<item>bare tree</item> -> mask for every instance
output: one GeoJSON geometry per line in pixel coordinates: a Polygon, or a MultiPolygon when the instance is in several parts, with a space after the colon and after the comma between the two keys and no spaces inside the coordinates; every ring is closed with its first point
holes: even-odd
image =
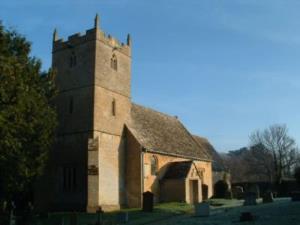
{"type": "Polygon", "coordinates": [[[230,151],[229,153],[221,155],[221,156],[226,167],[227,169],[228,167],[231,177],[231,179],[232,183],[236,183],[245,182],[249,181],[249,176],[247,175],[248,167],[247,162],[244,157],[244,156],[248,150],[245,146],[245,148],[238,149],[240,150],[230,151]]]}
{"type": "Polygon", "coordinates": [[[279,184],[282,182],[282,178],[286,175],[290,175],[294,165],[296,164],[298,151],[295,140],[288,135],[288,130],[286,125],[277,125],[277,124],[269,127],[262,131],[258,130],[252,133],[250,137],[250,141],[252,146],[257,145],[263,145],[266,150],[269,151],[272,157],[267,161],[265,163],[269,164],[270,160],[273,164],[275,179],[276,183],[279,184]]]}
{"type": "Polygon", "coordinates": [[[258,181],[268,181],[272,183],[274,178],[274,164],[272,154],[268,149],[266,149],[264,145],[260,144],[257,144],[250,147],[249,150],[245,156],[245,158],[247,162],[248,169],[247,173],[251,176],[253,180],[258,181]]]}

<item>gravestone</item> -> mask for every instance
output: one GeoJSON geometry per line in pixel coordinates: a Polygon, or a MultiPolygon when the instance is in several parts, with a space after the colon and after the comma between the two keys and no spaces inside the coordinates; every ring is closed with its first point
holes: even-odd
{"type": "Polygon", "coordinates": [[[263,203],[272,203],[274,201],[273,198],[273,193],[270,191],[266,192],[263,196],[263,203]]]}
{"type": "Polygon", "coordinates": [[[292,191],[291,196],[292,201],[300,201],[300,192],[293,192],[292,191]]]}
{"type": "Polygon", "coordinates": [[[244,191],[242,186],[234,186],[232,189],[233,198],[240,199],[242,199],[244,194],[244,191]]]}
{"type": "Polygon", "coordinates": [[[117,219],[119,224],[120,222],[122,224],[123,223],[127,223],[129,220],[128,212],[121,212],[120,214],[119,212],[117,219]]]}
{"type": "Polygon", "coordinates": [[[247,192],[252,192],[256,194],[256,198],[260,198],[260,191],[259,186],[255,184],[251,184],[249,187],[248,189],[247,187],[247,192]]]}
{"type": "Polygon", "coordinates": [[[143,195],[143,206],[142,210],[145,212],[152,212],[153,210],[154,201],[153,203],[154,198],[154,194],[148,191],[146,192],[144,192],[143,195]]]}
{"type": "Polygon", "coordinates": [[[244,206],[255,205],[257,204],[256,199],[256,193],[254,192],[246,192],[244,196],[244,206]]]}
{"type": "Polygon", "coordinates": [[[195,216],[206,217],[210,215],[210,208],[209,203],[205,202],[201,202],[203,203],[198,203],[194,205],[195,212],[195,216]]]}
{"type": "Polygon", "coordinates": [[[9,222],[10,220],[9,225],[16,225],[16,218],[12,210],[10,213],[10,218],[9,222]]]}
{"type": "Polygon", "coordinates": [[[104,212],[101,207],[98,207],[98,208],[96,212],[97,216],[97,220],[96,225],[101,225],[103,221],[103,214],[104,212]]]}
{"type": "Polygon", "coordinates": [[[232,199],[233,198],[233,194],[231,190],[227,190],[225,193],[225,199],[232,199]]]}
{"type": "Polygon", "coordinates": [[[71,213],[70,216],[70,225],[77,225],[77,217],[76,213],[71,213]]]}

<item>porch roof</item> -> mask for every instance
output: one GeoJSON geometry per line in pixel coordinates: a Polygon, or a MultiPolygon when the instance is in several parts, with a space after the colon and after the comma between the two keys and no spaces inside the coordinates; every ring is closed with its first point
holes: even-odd
{"type": "Polygon", "coordinates": [[[163,178],[164,179],[178,179],[185,178],[187,177],[193,163],[193,161],[181,161],[179,162],[173,162],[169,164],[166,172],[163,178]]]}

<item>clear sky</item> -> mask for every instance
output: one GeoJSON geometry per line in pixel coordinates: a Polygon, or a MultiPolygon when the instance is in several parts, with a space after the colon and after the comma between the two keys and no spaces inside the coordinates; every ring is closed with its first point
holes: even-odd
{"type": "Polygon", "coordinates": [[[32,42],[33,54],[41,59],[45,69],[49,68],[51,61],[51,46],[53,29],[57,27],[59,36],[65,38],[73,33],[82,32],[93,27],[93,21],[96,11],[100,16],[102,29],[125,43],[127,33],[131,34],[133,40],[132,75],[132,97],[135,102],[178,117],[192,133],[207,137],[219,151],[225,151],[249,145],[249,134],[256,129],[261,129],[275,123],[283,123],[288,126],[290,134],[300,144],[300,0],[150,0],[10,0],[0,0],[0,18],[6,26],[15,28],[32,42]]]}

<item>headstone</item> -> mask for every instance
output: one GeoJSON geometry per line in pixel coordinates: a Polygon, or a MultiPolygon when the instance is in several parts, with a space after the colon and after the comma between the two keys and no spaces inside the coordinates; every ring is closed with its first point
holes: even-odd
{"type": "Polygon", "coordinates": [[[129,221],[128,212],[122,212],[118,214],[118,223],[122,223],[120,224],[124,223],[127,223],[129,221]]]}
{"type": "Polygon", "coordinates": [[[70,225],[77,225],[77,217],[76,213],[71,213],[70,216],[70,225]]]}
{"type": "Polygon", "coordinates": [[[103,215],[104,212],[101,207],[98,207],[97,212],[96,210],[97,216],[97,220],[96,225],[101,225],[103,221],[103,217],[102,219],[103,215]]]}
{"type": "Polygon", "coordinates": [[[247,192],[254,192],[256,194],[256,198],[260,198],[260,190],[258,185],[256,184],[251,184],[249,188],[247,188],[247,192]]]}
{"type": "Polygon", "coordinates": [[[272,203],[274,201],[273,198],[273,193],[270,191],[266,192],[263,196],[263,203],[272,203]]]}
{"type": "Polygon", "coordinates": [[[143,206],[142,210],[145,212],[152,212],[153,210],[154,201],[152,200],[154,200],[154,196],[153,193],[152,193],[148,191],[146,192],[144,192],[143,195],[143,206]]]}
{"type": "Polygon", "coordinates": [[[7,201],[3,201],[1,205],[1,213],[6,213],[7,211],[7,207],[8,209],[7,205],[7,201]]]}
{"type": "Polygon", "coordinates": [[[292,201],[300,201],[300,192],[293,192],[292,191],[291,196],[292,201]]]}
{"type": "Polygon", "coordinates": [[[252,213],[248,212],[242,212],[240,216],[240,222],[253,221],[254,219],[254,215],[253,217],[252,213]]]}
{"type": "Polygon", "coordinates": [[[254,192],[247,192],[246,194],[245,192],[244,199],[244,206],[255,205],[257,204],[256,199],[256,193],[254,192]]]}
{"type": "Polygon", "coordinates": [[[227,190],[225,193],[225,199],[232,199],[233,197],[232,191],[231,190],[227,190]]]}
{"type": "Polygon", "coordinates": [[[12,210],[10,213],[10,223],[8,224],[12,225],[16,225],[16,216],[15,218],[14,214],[12,210]]]}
{"type": "Polygon", "coordinates": [[[195,216],[206,217],[210,215],[210,210],[209,203],[207,202],[201,202],[203,203],[198,203],[194,205],[195,211],[195,216]]]}
{"type": "Polygon", "coordinates": [[[231,188],[233,189],[232,190],[233,198],[240,199],[242,199],[244,194],[244,191],[242,186],[235,186],[231,188]]]}

